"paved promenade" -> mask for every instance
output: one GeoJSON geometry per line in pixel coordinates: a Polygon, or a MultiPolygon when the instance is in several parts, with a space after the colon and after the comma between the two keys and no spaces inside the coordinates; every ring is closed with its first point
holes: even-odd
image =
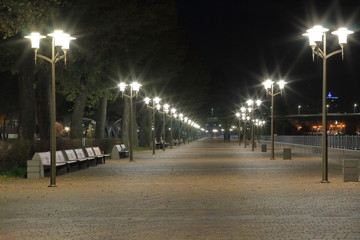
{"type": "Polygon", "coordinates": [[[14,179],[0,182],[0,240],[49,239],[82,239],[86,240],[123,239],[152,239],[156,240],[175,239],[270,239],[360,239],[360,183],[342,183],[341,167],[330,164],[329,184],[321,184],[321,161],[319,157],[314,157],[293,155],[293,160],[282,160],[281,152],[276,152],[276,161],[269,160],[270,153],[261,153],[258,147],[254,153],[248,148],[239,147],[237,142],[225,142],[220,139],[203,139],[192,143],[157,152],[154,157],[150,151],[135,153],[135,163],[129,163],[127,159],[109,160],[104,164],[57,177],[57,188],[48,188],[49,178],[41,179],[14,179]]]}

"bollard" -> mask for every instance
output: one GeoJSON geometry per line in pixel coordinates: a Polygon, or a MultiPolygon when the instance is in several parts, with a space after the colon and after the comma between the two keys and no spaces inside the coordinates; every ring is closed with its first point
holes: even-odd
{"type": "Polygon", "coordinates": [[[284,148],[283,151],[283,160],[291,160],[291,148],[284,148]]]}
{"type": "Polygon", "coordinates": [[[266,144],[262,144],[261,147],[261,151],[263,152],[267,152],[267,145],[266,144]]]}
{"type": "Polygon", "coordinates": [[[344,159],[343,162],[342,166],[343,168],[343,181],[346,182],[358,182],[358,161],[357,159],[344,159]]]}

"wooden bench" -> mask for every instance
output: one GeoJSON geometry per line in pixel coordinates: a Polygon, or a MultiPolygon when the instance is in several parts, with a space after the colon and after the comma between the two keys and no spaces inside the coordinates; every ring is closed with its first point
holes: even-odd
{"type": "Polygon", "coordinates": [[[82,158],[78,158],[76,155],[75,151],[72,149],[67,149],[69,150],[64,150],[66,158],[70,161],[77,161],[78,163],[79,170],[81,170],[82,167],[88,168],[90,165],[90,160],[87,158],[86,157],[82,158]]]}
{"type": "Polygon", "coordinates": [[[94,151],[93,148],[89,147],[87,148],[85,148],[86,153],[88,157],[95,157],[96,161],[96,164],[101,163],[105,163],[105,157],[104,155],[100,155],[96,156],[94,151]]]}
{"type": "Polygon", "coordinates": [[[77,148],[79,149],[74,149],[76,155],[78,159],[86,158],[88,161],[89,166],[92,165],[97,165],[97,162],[95,157],[90,157],[85,155],[87,154],[85,154],[83,149],[81,148],[77,148]]]}
{"type": "Polygon", "coordinates": [[[109,158],[110,156],[110,154],[106,154],[102,153],[99,147],[92,147],[93,151],[94,151],[95,157],[99,157],[103,158],[103,163],[105,163],[106,158],[109,158]]]}
{"type": "Polygon", "coordinates": [[[129,157],[129,152],[126,148],[124,144],[117,144],[113,146],[111,155],[111,159],[116,159],[125,158],[129,157]]]}

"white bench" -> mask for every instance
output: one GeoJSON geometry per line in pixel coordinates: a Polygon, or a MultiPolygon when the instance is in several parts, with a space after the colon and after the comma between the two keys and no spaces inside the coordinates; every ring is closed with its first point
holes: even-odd
{"type": "Polygon", "coordinates": [[[85,168],[88,168],[89,166],[89,162],[90,162],[88,158],[84,157],[85,158],[78,158],[76,155],[74,150],[72,149],[67,149],[69,150],[64,150],[66,156],[69,161],[74,161],[78,162],[79,170],[82,168],[80,167],[85,165],[85,168]]]}
{"type": "Polygon", "coordinates": [[[112,159],[126,158],[129,157],[129,152],[126,148],[124,144],[116,144],[118,145],[114,145],[112,149],[111,158],[112,159]]]}
{"type": "Polygon", "coordinates": [[[95,166],[97,164],[95,156],[91,157],[90,156],[86,156],[86,155],[83,150],[84,149],[80,148],[78,149],[74,149],[75,152],[78,159],[79,158],[80,159],[85,158],[88,160],[89,166],[90,166],[92,162],[95,166]]]}

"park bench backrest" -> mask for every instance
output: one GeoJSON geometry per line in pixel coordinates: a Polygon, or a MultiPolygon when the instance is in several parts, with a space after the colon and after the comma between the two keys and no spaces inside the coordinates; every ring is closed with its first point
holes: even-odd
{"type": "Polygon", "coordinates": [[[50,165],[51,160],[50,153],[51,152],[39,152],[40,159],[43,165],[50,165]]]}
{"type": "Polygon", "coordinates": [[[122,152],[122,149],[120,145],[116,145],[117,150],[120,152],[122,152]]]}
{"type": "Polygon", "coordinates": [[[85,150],[86,150],[89,157],[94,157],[95,155],[92,149],[93,148],[85,148],[85,150]]]}
{"type": "Polygon", "coordinates": [[[96,156],[102,156],[102,154],[99,147],[93,147],[93,150],[96,156]]]}
{"type": "Polygon", "coordinates": [[[83,150],[84,149],[78,148],[80,149],[74,149],[75,152],[78,158],[86,158],[85,154],[83,150]]]}
{"type": "Polygon", "coordinates": [[[64,151],[69,161],[70,160],[76,160],[77,158],[75,154],[74,150],[70,149],[68,150],[66,150],[64,151]]]}
{"type": "Polygon", "coordinates": [[[127,150],[125,144],[124,144],[119,145],[121,146],[122,150],[125,150],[123,151],[127,150]]]}
{"type": "Polygon", "coordinates": [[[56,151],[56,162],[66,162],[66,160],[62,152],[63,151],[56,151]]]}

